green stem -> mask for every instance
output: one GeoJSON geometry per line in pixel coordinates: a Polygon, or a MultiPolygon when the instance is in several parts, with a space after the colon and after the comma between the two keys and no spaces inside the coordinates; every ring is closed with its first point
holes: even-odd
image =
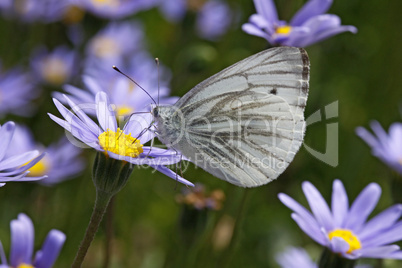
{"type": "Polygon", "coordinates": [[[355,267],[356,263],[356,260],[347,259],[342,257],[340,254],[332,252],[330,249],[326,248],[325,247],[320,258],[319,263],[319,268],[351,268],[355,267]]]}
{"type": "Polygon", "coordinates": [[[89,248],[99,227],[100,223],[107,208],[110,200],[113,195],[109,193],[107,193],[97,190],[96,195],[96,199],[94,209],[88,226],[85,234],[84,238],[81,243],[78,251],[73,263],[71,267],[74,268],[80,268],[83,262],[89,248]]]}
{"type": "Polygon", "coordinates": [[[105,251],[104,253],[103,268],[107,268],[110,266],[111,254],[111,247],[113,236],[113,225],[115,197],[114,195],[111,199],[107,209],[106,226],[105,225],[106,231],[105,251]]]}

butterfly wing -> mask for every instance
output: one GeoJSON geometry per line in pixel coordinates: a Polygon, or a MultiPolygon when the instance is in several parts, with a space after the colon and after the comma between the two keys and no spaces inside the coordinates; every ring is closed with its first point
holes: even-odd
{"type": "Polygon", "coordinates": [[[219,178],[242,187],[252,187],[265,184],[276,178],[285,170],[301,146],[305,130],[304,109],[307,100],[309,72],[309,62],[307,54],[302,48],[280,47],[267,50],[254,55],[231,66],[197,85],[177,102],[174,106],[176,111],[172,116],[180,115],[183,120],[179,132],[182,132],[181,139],[172,146],[198,166],[219,178]]]}

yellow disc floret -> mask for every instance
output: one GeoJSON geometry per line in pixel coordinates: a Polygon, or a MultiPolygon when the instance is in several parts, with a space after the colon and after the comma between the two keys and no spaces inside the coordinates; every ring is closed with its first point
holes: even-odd
{"type": "Polygon", "coordinates": [[[276,34],[288,35],[291,32],[292,28],[291,26],[285,25],[286,26],[281,26],[277,27],[275,33],[276,31],[276,34]]]}
{"type": "Polygon", "coordinates": [[[124,134],[123,131],[118,128],[116,132],[109,129],[101,134],[98,138],[99,139],[99,143],[103,149],[107,152],[108,151],[119,155],[132,157],[136,157],[143,152],[142,146],[143,146],[140,142],[140,140],[132,137],[131,134],[124,134]]]}
{"type": "Polygon", "coordinates": [[[349,244],[349,248],[347,252],[347,253],[351,253],[352,251],[357,250],[361,248],[361,243],[357,236],[353,234],[354,233],[349,230],[345,229],[334,229],[336,230],[332,231],[328,234],[329,239],[332,240],[332,238],[337,237],[339,237],[343,239],[349,244]]]}
{"type": "Polygon", "coordinates": [[[15,268],[33,268],[35,267],[29,264],[20,264],[15,268]]]}
{"type": "Polygon", "coordinates": [[[122,106],[117,106],[116,111],[116,115],[117,117],[121,116],[125,116],[129,115],[133,113],[133,108],[129,106],[125,105],[120,105],[122,106]]]}
{"type": "Polygon", "coordinates": [[[31,172],[28,175],[28,176],[33,177],[38,177],[46,175],[47,172],[49,168],[49,166],[44,157],[43,159],[42,159],[32,167],[27,170],[31,172]]]}

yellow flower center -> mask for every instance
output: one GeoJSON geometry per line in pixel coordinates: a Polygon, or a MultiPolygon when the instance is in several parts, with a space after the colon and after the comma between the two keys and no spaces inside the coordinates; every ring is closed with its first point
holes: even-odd
{"type": "Polygon", "coordinates": [[[49,57],[44,60],[44,67],[42,71],[43,73],[44,79],[48,82],[55,85],[59,85],[63,83],[64,83],[67,78],[67,74],[68,72],[66,64],[61,60],[61,59],[53,57],[49,57]]]}
{"type": "Polygon", "coordinates": [[[119,155],[132,157],[136,157],[143,152],[142,145],[139,139],[132,138],[131,134],[124,134],[123,131],[118,128],[116,132],[112,131],[109,129],[101,134],[98,138],[101,146],[105,151],[108,151],[119,155]]]}
{"type": "Polygon", "coordinates": [[[122,105],[117,107],[115,112],[117,117],[121,116],[125,116],[129,115],[133,113],[133,108],[129,106],[125,105],[122,105]]]}
{"type": "Polygon", "coordinates": [[[33,268],[35,267],[29,264],[20,264],[15,268],[33,268]]]}
{"type": "Polygon", "coordinates": [[[46,175],[47,172],[49,168],[49,166],[45,159],[46,158],[42,158],[42,159],[27,171],[31,171],[30,172],[28,175],[28,176],[33,177],[38,177],[46,175]]]}
{"type": "Polygon", "coordinates": [[[119,1],[117,0],[93,0],[91,1],[95,6],[102,7],[100,6],[107,7],[114,7],[119,6],[119,1]]]}
{"type": "Polygon", "coordinates": [[[277,27],[275,32],[277,33],[275,34],[289,35],[292,29],[292,27],[287,25],[283,26],[281,26],[277,27]]]}
{"type": "Polygon", "coordinates": [[[361,243],[357,236],[354,235],[350,230],[342,229],[335,229],[335,230],[329,233],[328,236],[330,240],[335,237],[339,237],[343,239],[349,244],[349,248],[347,252],[347,253],[351,253],[352,251],[357,250],[361,248],[361,243]]]}
{"type": "Polygon", "coordinates": [[[72,6],[68,7],[64,14],[63,18],[63,22],[67,24],[74,24],[80,22],[83,18],[85,14],[84,10],[76,6],[72,6]]]}
{"type": "Polygon", "coordinates": [[[112,57],[116,55],[119,55],[120,51],[119,46],[116,42],[116,41],[108,37],[102,36],[100,36],[95,38],[91,46],[92,49],[94,53],[97,57],[103,58],[112,57]]]}

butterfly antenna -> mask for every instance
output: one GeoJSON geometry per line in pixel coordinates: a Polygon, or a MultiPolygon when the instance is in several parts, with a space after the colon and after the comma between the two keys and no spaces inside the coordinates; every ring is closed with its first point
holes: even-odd
{"type": "Polygon", "coordinates": [[[118,68],[114,65],[113,64],[113,69],[117,71],[118,72],[123,75],[131,81],[146,93],[151,99],[155,104],[156,105],[158,105],[152,96],[141,86],[134,80],[126,74],[124,73],[118,68]]]}
{"type": "Polygon", "coordinates": [[[158,88],[158,99],[157,97],[158,104],[159,106],[159,102],[160,88],[160,75],[159,64],[160,66],[159,61],[159,59],[157,58],[155,58],[155,62],[157,66],[157,72],[158,88]]]}

